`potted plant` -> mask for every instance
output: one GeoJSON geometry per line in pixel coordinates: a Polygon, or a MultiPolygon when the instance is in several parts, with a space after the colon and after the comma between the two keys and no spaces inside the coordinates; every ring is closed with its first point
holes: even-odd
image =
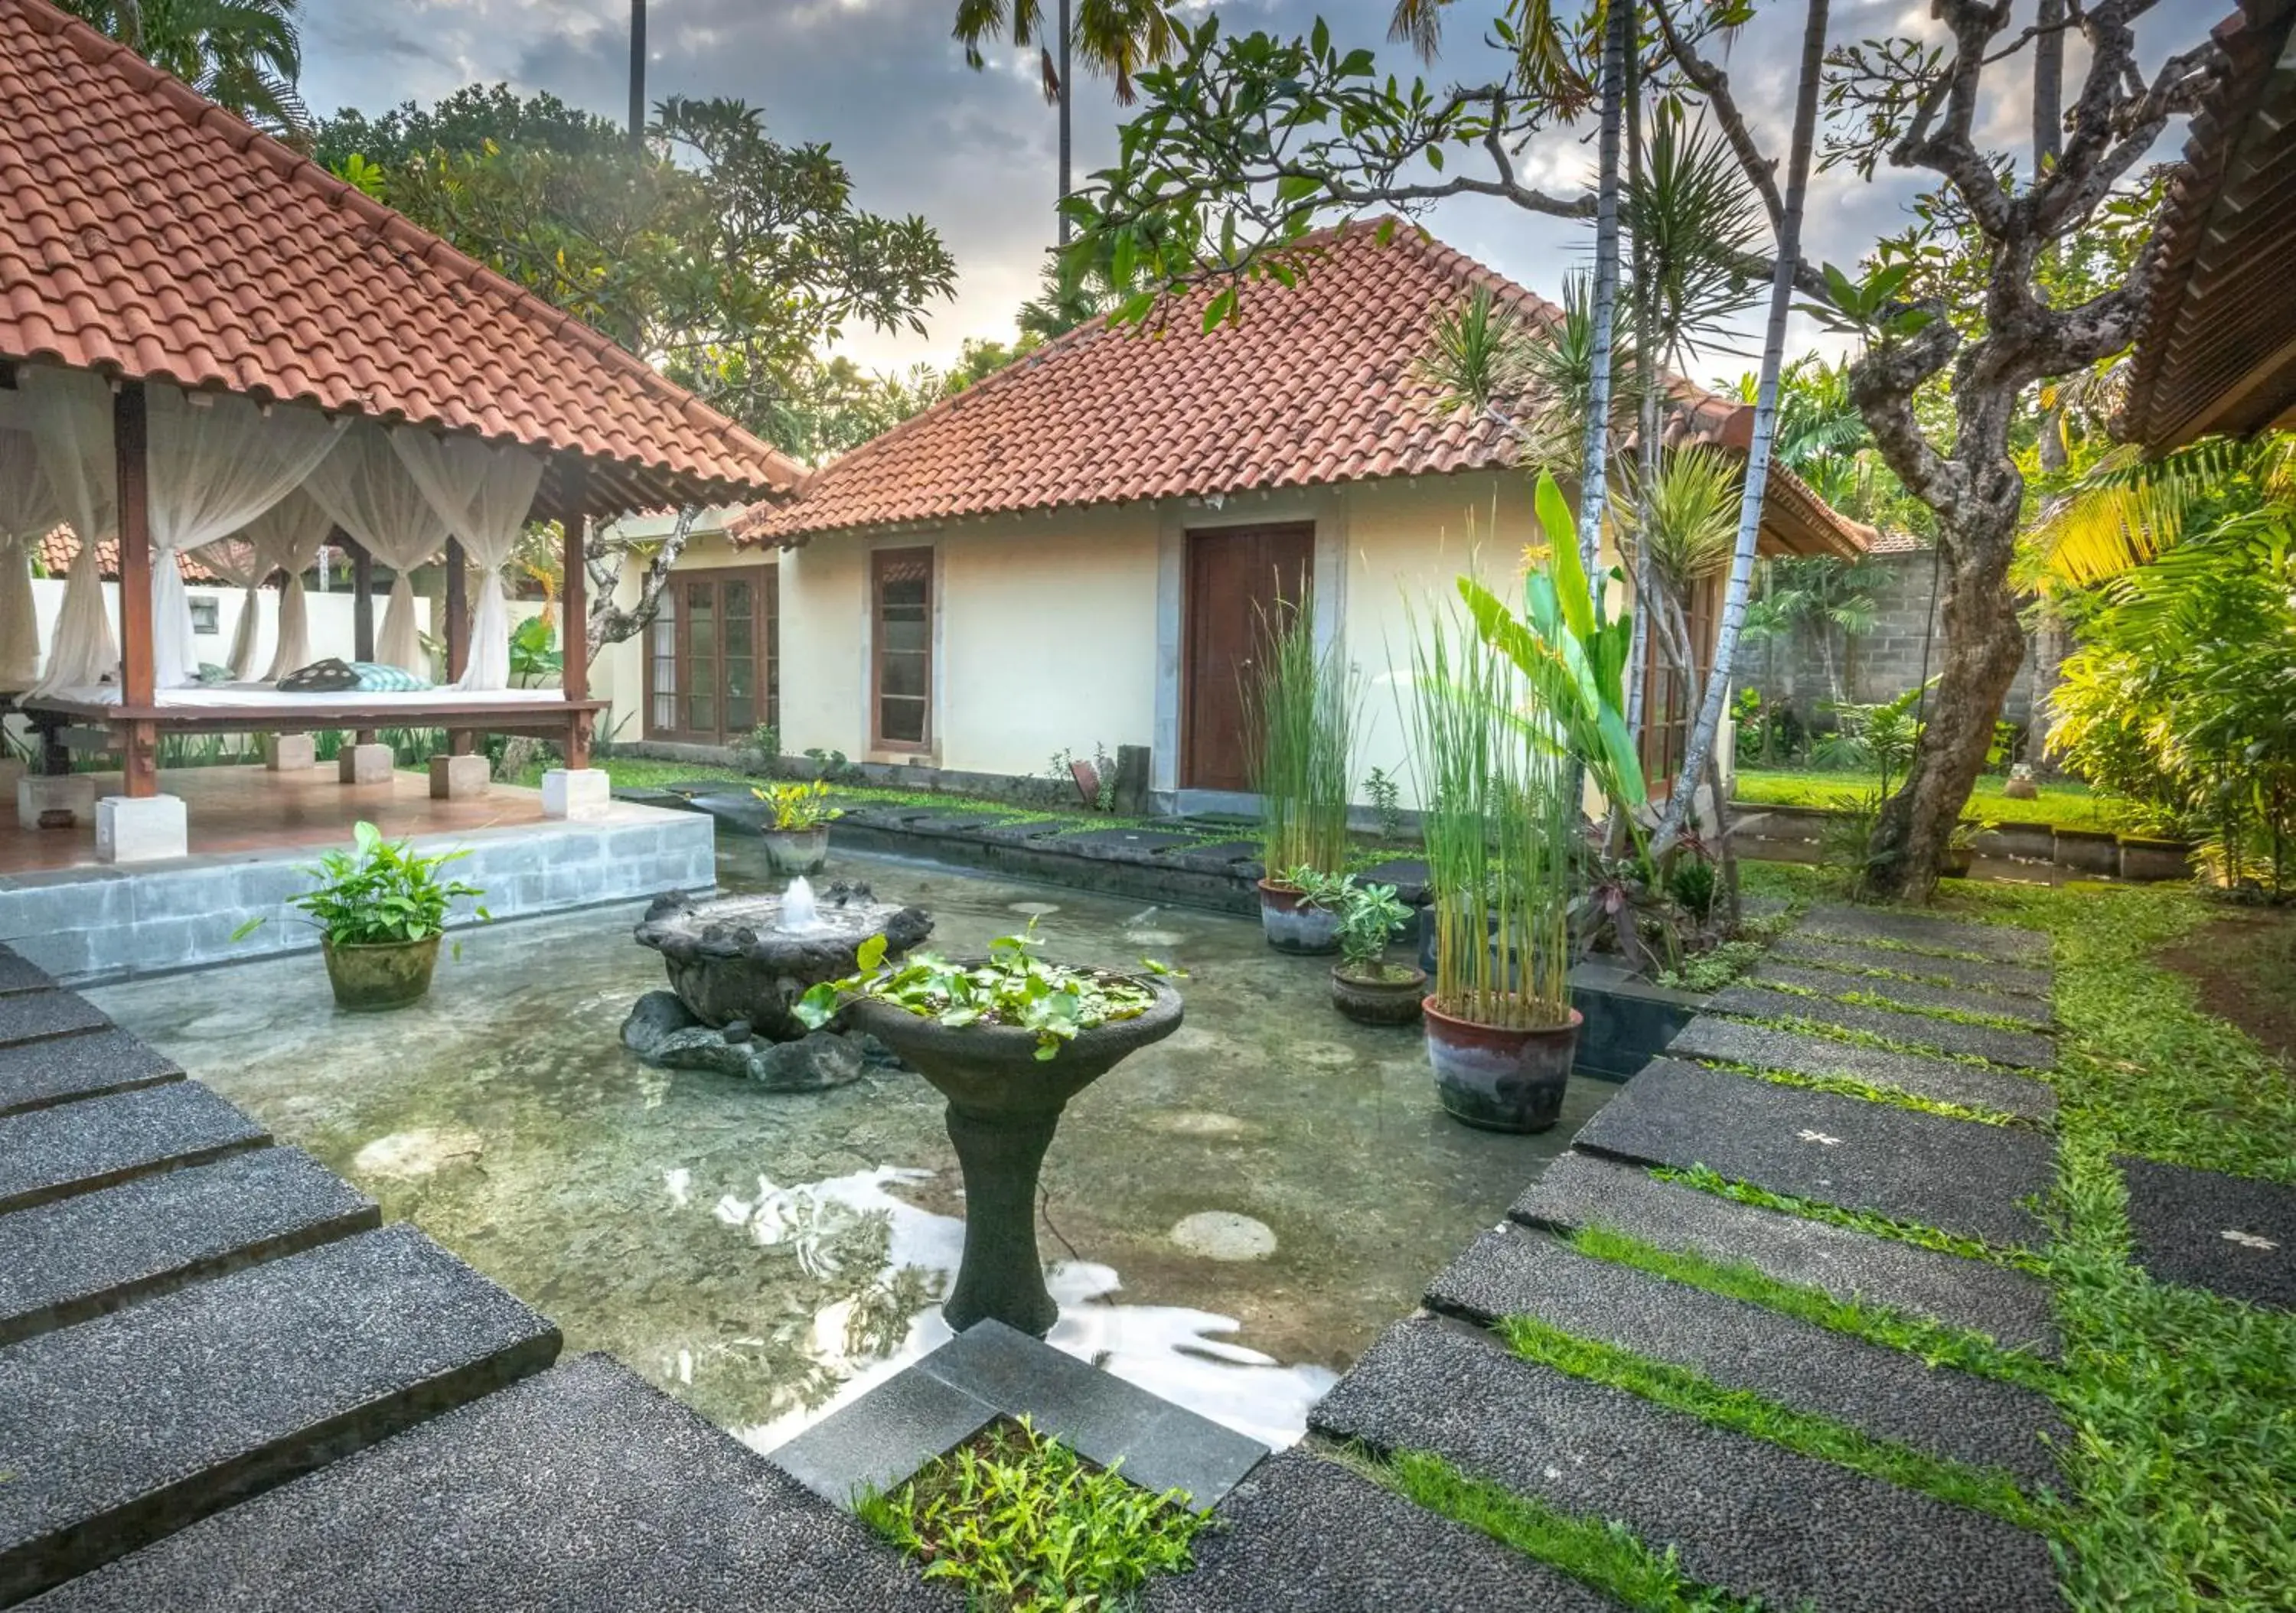
{"type": "Polygon", "coordinates": [[[1308,900],[1292,875],[1301,867],[1329,878],[1342,872],[1346,860],[1350,749],[1358,688],[1337,638],[1319,649],[1316,642],[1312,595],[1292,605],[1280,601],[1274,618],[1263,618],[1258,666],[1246,676],[1243,692],[1252,749],[1251,781],[1259,797],[1263,877],[1259,882],[1264,934],[1275,950],[1297,954],[1324,954],[1337,950],[1339,918],[1335,909],[1308,900]]]}
{"type": "Polygon", "coordinates": [[[1441,1103],[1455,1118],[1478,1127],[1514,1132],[1544,1131],[1559,1118],[1582,1018],[1570,1003],[1569,915],[1580,818],[1577,774],[1553,729],[1539,725],[1523,679],[1512,662],[1439,619],[1414,634],[1412,719],[1433,918],[1435,980],[1423,1005],[1427,1044],[1441,1103]]]}
{"type": "MultiPolygon", "coordinates": [[[[315,888],[289,897],[288,905],[300,910],[320,932],[323,953],[337,1006],[354,1012],[399,1009],[419,1000],[428,992],[451,901],[485,895],[479,886],[439,878],[440,868],[469,855],[468,847],[423,856],[407,841],[388,841],[372,823],[357,823],[353,848],[329,850],[316,865],[301,870],[321,881],[315,888]]],[[[239,927],[233,938],[242,938],[265,921],[260,916],[239,927]]],[[[490,917],[484,907],[475,910],[481,921],[490,917]]]]}
{"type": "Polygon", "coordinates": [[[1331,995],[1335,1007],[1346,1017],[1359,1023],[1376,1026],[1405,1026],[1419,1020],[1428,977],[1425,971],[1411,964],[1389,962],[1384,955],[1390,940],[1409,921],[1413,911],[1398,898],[1393,885],[1357,885],[1349,875],[1336,882],[1341,961],[1331,970],[1331,995]]]}
{"type": "Polygon", "coordinates": [[[820,872],[827,860],[829,823],[843,815],[842,809],[830,804],[828,782],[819,778],[810,781],[753,788],[751,794],[769,809],[770,818],[759,830],[769,865],[776,872],[791,877],[820,872]]]}
{"type": "Polygon", "coordinates": [[[1972,867],[1977,836],[1989,826],[1974,819],[1963,818],[1956,822],[1939,856],[1939,872],[1941,877],[1964,878],[1969,874],[1972,867]]]}
{"type": "Polygon", "coordinates": [[[858,973],[809,988],[793,1012],[810,1029],[839,1019],[877,1037],[946,1097],[946,1126],[958,1156],[966,1193],[966,1235],[959,1273],[942,1309],[956,1332],[988,1317],[1042,1338],[1059,1314],[1044,1281],[1034,1232],[1039,1168],[1066,1102],[1132,1052],[1170,1035],[1182,1022],[1182,1001],[1168,981],[1174,971],[1147,960],[1142,975],[1058,964],[1035,956],[1030,934],[996,939],[984,961],[954,961],[923,951],[889,962],[883,937],[873,937],[858,950],[858,973]]]}

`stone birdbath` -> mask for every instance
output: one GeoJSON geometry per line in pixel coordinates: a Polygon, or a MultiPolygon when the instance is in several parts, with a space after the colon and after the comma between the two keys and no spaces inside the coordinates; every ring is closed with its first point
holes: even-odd
{"type": "Polygon", "coordinates": [[[623,1043],[649,1061],[675,1069],[706,1069],[750,1078],[774,1090],[813,1090],[857,1079],[864,1067],[865,1044],[857,1035],[802,1024],[792,1011],[809,988],[854,974],[860,948],[882,937],[884,955],[900,957],[931,934],[932,920],[922,909],[878,901],[865,884],[835,884],[817,895],[802,877],[783,892],[697,901],[678,892],[656,899],[634,933],[638,943],[662,955],[671,989],[642,996],[622,1028],[623,1043]]]}
{"type": "Polygon", "coordinates": [[[956,1333],[990,1317],[1039,1339],[1049,1333],[1059,1310],[1045,1282],[1035,1229],[1040,1168],[1067,1102],[1133,1052],[1171,1035],[1182,1024],[1182,998],[1164,978],[1038,964],[1025,957],[1021,938],[1006,938],[988,960],[949,962],[920,953],[902,966],[821,988],[806,1004],[808,1016],[832,1013],[880,1040],[945,1096],[945,1124],[958,1157],[965,1191],[965,1232],[960,1270],[941,1310],[956,1333]],[[1065,1040],[1021,1024],[996,1022],[999,1010],[953,1025],[947,997],[935,1009],[917,986],[922,976],[963,974],[977,979],[1012,968],[1036,968],[1045,978],[1080,983],[1087,992],[1114,987],[1129,997],[1122,1016],[1086,1024],[1065,1040]],[[908,988],[887,995],[888,982],[908,988]]]}

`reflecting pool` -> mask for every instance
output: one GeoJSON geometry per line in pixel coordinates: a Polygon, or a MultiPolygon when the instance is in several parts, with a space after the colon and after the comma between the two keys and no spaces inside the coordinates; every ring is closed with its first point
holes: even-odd
{"type": "MultiPolygon", "coordinates": [[[[881,1071],[827,1093],[772,1094],[720,1076],[652,1069],[619,1047],[618,1027],[637,995],[664,985],[660,960],[629,939],[637,911],[624,907],[467,931],[423,1005],[382,1017],[338,1014],[316,955],[268,961],[91,993],[121,1023],[370,1193],[560,1322],[570,1351],[606,1350],[762,1449],[945,1339],[935,1302],[961,1251],[963,1200],[938,1099],[920,1078],[881,1071]]],[[[1063,1315],[1051,1343],[1273,1445],[1297,1438],[1308,1405],[1475,1232],[1489,1224],[1613,1089],[1579,1077],[1554,1131],[1529,1139],[1469,1131],[1439,1111],[1417,1031],[1359,1028],[1329,1007],[1323,962],[1272,954],[1251,921],[879,859],[838,857],[821,880],[866,880],[881,897],[922,905],[936,916],[935,948],[961,954],[1029,923],[1060,959],[1124,966],[1149,954],[1185,970],[1186,1024],[1074,1100],[1046,1164],[1039,1237],[1063,1315]]],[[[720,882],[730,891],[774,887],[754,844],[721,839],[720,882]]]]}

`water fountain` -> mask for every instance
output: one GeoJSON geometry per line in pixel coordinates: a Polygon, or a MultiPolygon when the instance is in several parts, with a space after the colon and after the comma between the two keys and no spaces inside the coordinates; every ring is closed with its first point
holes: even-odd
{"type": "Polygon", "coordinates": [[[642,996],[622,1028],[623,1044],[651,1061],[675,1069],[709,1069],[753,1079],[775,1090],[813,1090],[857,1078],[870,1049],[866,1039],[846,1032],[808,1031],[793,1018],[791,1008],[810,986],[855,973],[857,948],[872,936],[883,934],[891,958],[906,954],[930,935],[933,922],[922,909],[877,901],[866,884],[836,883],[819,893],[801,876],[783,891],[699,901],[675,892],[655,900],[635,931],[636,942],[662,954],[671,989],[642,996]]]}

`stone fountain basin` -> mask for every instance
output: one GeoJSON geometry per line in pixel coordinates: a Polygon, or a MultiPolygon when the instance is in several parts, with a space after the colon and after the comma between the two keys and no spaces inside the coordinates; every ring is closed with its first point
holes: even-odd
{"type": "Polygon", "coordinates": [[[1155,999],[1143,1014],[1085,1030],[1049,1060],[1037,1059],[1037,1033],[1019,1028],[976,1024],[952,1029],[882,999],[859,998],[844,1010],[847,1023],[876,1037],[938,1089],[953,1106],[981,1116],[1057,1114],[1069,1100],[1135,1052],[1170,1036],[1182,1024],[1183,1008],[1180,995],[1160,978],[1126,976],[1125,981],[1151,990],[1155,999]]]}
{"type": "Polygon", "coordinates": [[[933,921],[922,909],[875,901],[865,887],[832,887],[817,899],[822,929],[802,934],[780,930],[783,900],[779,893],[696,900],[677,892],[656,900],[635,930],[636,942],[661,954],[672,989],[698,1019],[714,1028],[745,1021],[756,1036],[778,1042],[797,1041],[808,1034],[791,1011],[810,986],[856,973],[857,947],[872,935],[885,935],[888,958],[902,956],[931,935],[933,921]]]}

